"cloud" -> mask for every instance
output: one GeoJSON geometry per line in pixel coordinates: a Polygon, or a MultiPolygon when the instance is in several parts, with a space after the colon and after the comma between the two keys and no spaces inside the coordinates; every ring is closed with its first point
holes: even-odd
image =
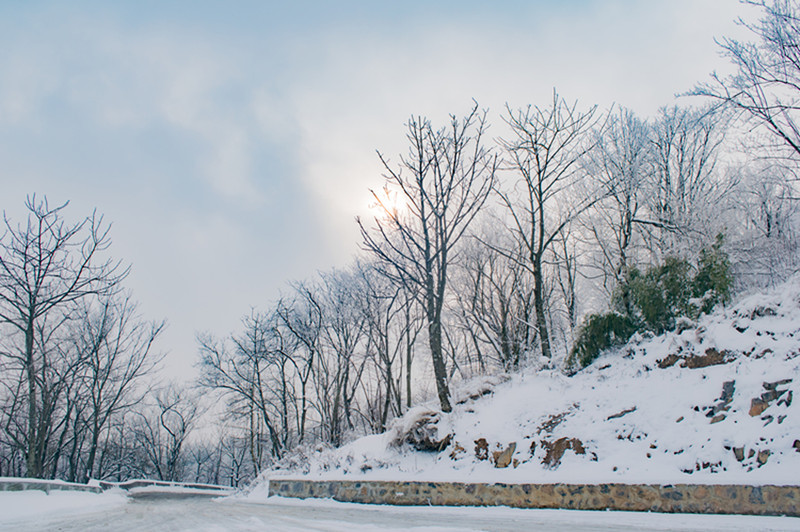
{"type": "Polygon", "coordinates": [[[555,85],[565,97],[605,107],[617,102],[649,115],[720,64],[711,35],[730,35],[733,17],[744,9],[736,2],[709,0],[643,2],[603,0],[565,3],[519,2],[492,4],[411,1],[395,6],[348,2],[322,8],[257,2],[235,10],[220,2],[208,2],[190,11],[165,4],[157,10],[98,2],[90,10],[37,2],[0,10],[0,169],[6,201],[20,202],[29,190],[58,195],[53,200],[73,199],[72,211],[79,214],[96,207],[115,223],[115,253],[134,263],[133,289],[155,316],[166,316],[180,334],[174,345],[188,358],[193,350],[192,329],[219,325],[217,332],[226,332],[249,305],[263,305],[285,281],[348,262],[360,242],[353,216],[369,214],[369,188],[380,188],[382,170],[374,150],[379,149],[394,161],[407,150],[404,123],[411,114],[424,115],[443,126],[449,113],[465,114],[474,99],[491,110],[491,137],[503,135],[502,105],[546,104],[555,85]]]}
{"type": "MultiPolygon", "coordinates": [[[[516,11],[493,9],[465,15],[469,10],[449,12],[434,9],[415,19],[413,4],[407,17],[370,24],[340,24],[318,33],[312,42],[288,49],[295,66],[285,73],[281,93],[267,97],[276,113],[260,113],[262,126],[275,132],[291,131],[290,152],[296,160],[297,178],[301,180],[323,214],[329,239],[359,238],[351,221],[354,215],[367,213],[368,188],[380,188],[382,170],[374,153],[377,148],[394,160],[407,149],[404,123],[412,113],[426,116],[443,126],[450,112],[460,116],[470,108],[473,98],[491,110],[491,136],[503,135],[501,115],[506,101],[513,106],[548,103],[554,86],[568,99],[578,99],[584,108],[596,103],[605,109],[617,103],[652,116],[659,107],[672,103],[675,93],[687,90],[719,61],[711,34],[727,33],[741,9],[732,2],[725,13],[717,1],[668,3],[584,2],[582,8],[558,9],[535,3],[518,6],[516,11]]],[[[348,253],[356,246],[346,246],[348,253]]]]}

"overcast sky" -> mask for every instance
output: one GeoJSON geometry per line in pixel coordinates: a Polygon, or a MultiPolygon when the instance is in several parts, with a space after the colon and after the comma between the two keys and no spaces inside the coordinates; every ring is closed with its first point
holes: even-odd
{"type": "Polygon", "coordinates": [[[0,1],[0,205],[12,219],[20,217],[26,194],[46,195],[52,204],[70,200],[66,216],[74,221],[97,208],[112,224],[113,254],[133,265],[128,283],[147,318],[166,318],[170,326],[161,342],[171,374],[185,376],[196,359],[195,332],[204,330],[221,336],[232,331],[251,307],[267,308],[290,280],[309,278],[317,271],[347,265],[360,244],[354,216],[368,212],[369,190],[383,184],[375,149],[392,156],[406,149],[403,123],[411,114],[427,116],[440,125],[449,113],[465,114],[473,98],[490,109],[491,133],[498,135],[503,105],[547,104],[555,87],[565,98],[606,108],[616,102],[648,116],[715,70],[727,70],[713,38],[744,35],[734,19],[759,15],[735,0],[397,1],[218,1],[42,2],[0,1]]]}

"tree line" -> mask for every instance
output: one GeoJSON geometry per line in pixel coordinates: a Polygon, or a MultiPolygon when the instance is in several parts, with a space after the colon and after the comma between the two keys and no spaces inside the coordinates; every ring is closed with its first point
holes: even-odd
{"type": "Polygon", "coordinates": [[[517,108],[507,105],[500,116],[498,137],[489,136],[489,113],[476,103],[462,116],[453,115],[441,128],[424,117],[411,117],[406,125],[407,151],[395,158],[379,152],[385,179],[373,192],[376,216],[358,220],[363,250],[349,266],[292,283],[278,300],[245,316],[238,330],[224,337],[198,334],[200,380],[192,390],[167,386],[148,391],[144,379],[152,377],[160,356],[152,347],[165,324],[142,319],[123,284],[128,269],[108,257],[109,231],[97,214],[71,226],[44,200],[29,198],[27,226],[8,221],[0,245],[0,317],[2,321],[0,473],[75,479],[144,476],[237,484],[276,464],[295,461],[318,446],[338,446],[359,435],[384,431],[393,418],[434,397],[444,413],[459,401],[458,384],[473,377],[529,367],[576,371],[629,326],[660,332],[674,325],[676,317],[695,318],[736,292],[780,283],[798,271],[798,171],[800,132],[795,121],[800,72],[797,59],[800,5],[792,0],[761,1],[762,20],[747,26],[757,42],[719,41],[737,72],[726,78],[715,75],[686,94],[695,96],[645,119],[620,106],[605,111],[572,101],[554,91],[549,102],[517,108]],[[223,399],[216,436],[188,437],[200,420],[197,393],[214,393],[223,399]]]}

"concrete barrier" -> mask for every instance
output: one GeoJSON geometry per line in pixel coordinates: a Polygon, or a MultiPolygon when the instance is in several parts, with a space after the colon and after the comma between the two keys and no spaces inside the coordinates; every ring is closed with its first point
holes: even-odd
{"type": "Polygon", "coordinates": [[[52,481],[33,479],[14,478],[8,477],[0,479],[0,491],[25,491],[32,490],[43,491],[46,493],[53,491],[78,491],[96,493],[100,493],[104,490],[97,486],[91,486],[84,484],[72,483],[60,481],[52,481]]]}
{"type": "Polygon", "coordinates": [[[183,488],[202,490],[216,490],[222,492],[231,492],[235,489],[228,486],[209,484],[181,482],[175,482],[145,479],[134,479],[126,481],[120,482],[99,481],[100,487],[104,489],[119,488],[128,491],[137,488],[150,487],[183,488]]]}
{"type": "Polygon", "coordinates": [[[488,506],[504,506],[526,508],[643,511],[674,513],[702,513],[800,516],[800,486],[695,485],[687,484],[662,485],[622,484],[531,484],[370,481],[317,481],[290,479],[270,479],[269,495],[299,498],[331,498],[338,501],[374,504],[409,505],[488,506]]]}

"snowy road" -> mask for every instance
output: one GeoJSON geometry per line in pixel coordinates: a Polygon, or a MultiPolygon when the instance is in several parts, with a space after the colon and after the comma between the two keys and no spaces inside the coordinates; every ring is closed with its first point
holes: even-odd
{"type": "Polygon", "coordinates": [[[557,531],[640,531],[690,531],[800,530],[800,519],[777,517],[723,516],[544,510],[527,510],[504,508],[400,507],[347,504],[330,501],[306,501],[273,498],[258,504],[235,499],[213,500],[205,499],[133,500],[115,507],[83,512],[78,515],[45,515],[0,523],[0,530],[77,532],[92,531],[260,531],[340,531],[357,532],[370,530],[387,531],[460,531],[479,530],[502,531],[536,530],[557,531]]]}

